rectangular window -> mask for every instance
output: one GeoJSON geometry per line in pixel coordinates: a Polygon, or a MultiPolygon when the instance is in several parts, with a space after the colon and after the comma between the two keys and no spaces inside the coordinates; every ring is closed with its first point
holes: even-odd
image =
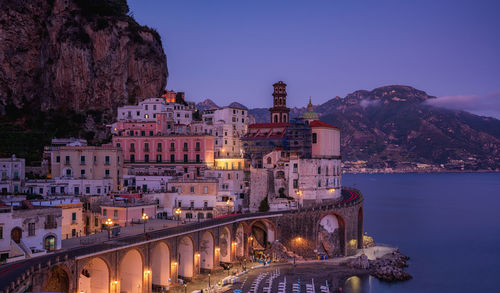
{"type": "Polygon", "coordinates": [[[0,239],[3,239],[3,226],[0,225],[0,239]]]}
{"type": "Polygon", "coordinates": [[[81,156],[81,163],[79,164],[85,165],[85,156],[81,156]]]}
{"type": "Polygon", "coordinates": [[[293,188],[296,188],[297,190],[298,186],[298,179],[294,179],[293,182],[293,188]]]}
{"type": "Polygon", "coordinates": [[[194,186],[191,186],[190,188],[190,192],[193,193],[195,192],[195,190],[194,186]]]}
{"type": "Polygon", "coordinates": [[[34,236],[35,234],[35,223],[29,223],[28,226],[28,236],[34,236]]]}
{"type": "Polygon", "coordinates": [[[76,235],[76,229],[72,229],[72,237],[75,237],[76,235]]]}
{"type": "Polygon", "coordinates": [[[184,154],[184,162],[187,163],[188,161],[188,155],[186,154],[184,154]]]}
{"type": "Polygon", "coordinates": [[[141,136],[145,136],[145,131],[141,131],[141,136]]]}
{"type": "Polygon", "coordinates": [[[105,165],[109,165],[110,163],[110,156],[105,156],[105,165]]]}
{"type": "Polygon", "coordinates": [[[111,170],[107,169],[105,171],[105,175],[106,179],[108,177],[110,177],[110,171],[111,170]]]}
{"type": "Polygon", "coordinates": [[[157,155],[156,158],[157,163],[158,162],[162,162],[162,155],[157,155]]]}
{"type": "Polygon", "coordinates": [[[144,146],[144,150],[145,152],[149,152],[149,143],[145,143],[144,146]]]}
{"type": "Polygon", "coordinates": [[[195,152],[196,151],[200,151],[200,142],[196,142],[195,152]]]}
{"type": "Polygon", "coordinates": [[[72,221],[76,221],[76,213],[72,213],[72,221]]]}
{"type": "Polygon", "coordinates": [[[118,216],[118,210],[114,210],[114,217],[117,218],[118,216]]]}
{"type": "Polygon", "coordinates": [[[200,163],[200,155],[198,154],[196,154],[196,163],[200,163]]]}
{"type": "Polygon", "coordinates": [[[149,162],[149,154],[145,154],[144,160],[145,162],[149,162]]]}
{"type": "Polygon", "coordinates": [[[170,161],[171,163],[175,163],[175,156],[176,155],[172,154],[170,156],[170,161]]]}
{"type": "Polygon", "coordinates": [[[80,187],[76,186],[74,188],[74,194],[77,195],[79,194],[79,188],[80,187]]]}
{"type": "Polygon", "coordinates": [[[157,152],[162,152],[162,143],[158,143],[157,146],[157,152]]]}
{"type": "Polygon", "coordinates": [[[193,208],[194,208],[194,201],[191,201],[190,203],[190,207],[193,208]]]}
{"type": "Polygon", "coordinates": [[[56,162],[59,163],[60,161],[60,156],[56,156],[56,162]]]}
{"type": "Polygon", "coordinates": [[[208,202],[206,201],[204,201],[204,208],[207,209],[208,207],[208,202]]]}
{"type": "Polygon", "coordinates": [[[70,164],[70,156],[66,156],[65,158],[65,162],[66,164],[70,164]]]}
{"type": "Polygon", "coordinates": [[[153,136],[153,134],[154,136],[153,131],[149,131],[149,136],[153,136]]]}
{"type": "Polygon", "coordinates": [[[208,192],[208,186],[204,186],[203,191],[204,194],[207,194],[208,192]]]}
{"type": "Polygon", "coordinates": [[[317,133],[312,133],[312,143],[315,144],[317,143],[317,133]]]}
{"type": "Polygon", "coordinates": [[[85,176],[85,169],[81,169],[81,177],[84,178],[85,176]]]}
{"type": "Polygon", "coordinates": [[[318,167],[317,169],[317,173],[320,174],[321,174],[321,167],[318,167]]]}
{"type": "Polygon", "coordinates": [[[90,192],[90,187],[86,187],[86,194],[89,194],[90,192]]]}
{"type": "Polygon", "coordinates": [[[130,162],[134,163],[135,161],[135,156],[136,155],[132,154],[130,156],[130,162]]]}
{"type": "Polygon", "coordinates": [[[184,142],[183,147],[183,151],[188,151],[188,143],[186,142],[184,142]]]}
{"type": "Polygon", "coordinates": [[[103,209],[103,216],[106,217],[107,215],[107,209],[103,209]]]}
{"type": "Polygon", "coordinates": [[[130,152],[135,152],[135,144],[134,143],[130,143],[130,152]]]}
{"type": "Polygon", "coordinates": [[[170,143],[170,151],[175,151],[175,143],[171,142],[173,143],[170,143]]]}

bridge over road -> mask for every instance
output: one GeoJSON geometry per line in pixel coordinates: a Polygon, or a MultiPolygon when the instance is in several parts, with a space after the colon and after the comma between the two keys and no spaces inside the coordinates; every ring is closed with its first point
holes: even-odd
{"type": "Polygon", "coordinates": [[[0,266],[0,293],[21,292],[29,291],[38,292],[139,292],[143,293],[160,291],[176,284],[178,277],[187,280],[220,267],[221,263],[230,263],[249,256],[253,251],[268,248],[277,241],[293,252],[308,257],[314,256],[317,250],[333,257],[353,254],[361,246],[363,225],[362,194],[356,190],[342,190],[342,200],[300,210],[242,214],[158,230],[139,235],[118,238],[104,242],[61,251],[40,257],[0,266]]]}

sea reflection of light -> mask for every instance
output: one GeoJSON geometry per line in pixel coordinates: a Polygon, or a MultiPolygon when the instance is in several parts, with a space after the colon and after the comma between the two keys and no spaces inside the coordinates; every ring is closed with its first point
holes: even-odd
{"type": "Polygon", "coordinates": [[[346,292],[355,293],[361,293],[361,280],[360,278],[356,276],[352,276],[346,280],[344,285],[345,289],[346,292]]]}

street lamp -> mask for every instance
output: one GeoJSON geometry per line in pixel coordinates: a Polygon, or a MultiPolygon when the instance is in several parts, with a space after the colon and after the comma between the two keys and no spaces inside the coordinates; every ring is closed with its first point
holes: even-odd
{"type": "Polygon", "coordinates": [[[227,205],[227,212],[229,215],[230,211],[230,205],[229,207],[230,203],[230,200],[228,199],[226,203],[227,205]]]}
{"type": "Polygon", "coordinates": [[[180,221],[181,210],[182,209],[178,208],[175,210],[175,214],[177,215],[178,221],[178,226],[180,221]]]}
{"type": "Polygon", "coordinates": [[[143,213],[142,218],[144,225],[144,233],[146,233],[146,222],[148,219],[148,217],[146,213],[143,213]]]}
{"type": "Polygon", "coordinates": [[[112,224],[113,226],[113,222],[112,220],[108,218],[105,222],[106,227],[107,225],[108,235],[108,239],[110,239],[110,228],[112,224]]]}
{"type": "Polygon", "coordinates": [[[210,284],[210,279],[211,275],[212,274],[208,273],[208,287],[209,289],[211,285],[210,284]]]}

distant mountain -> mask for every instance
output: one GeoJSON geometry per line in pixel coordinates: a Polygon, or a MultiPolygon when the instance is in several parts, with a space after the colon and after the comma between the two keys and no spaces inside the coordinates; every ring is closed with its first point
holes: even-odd
{"type": "Polygon", "coordinates": [[[232,102],[232,103],[228,105],[228,107],[239,108],[239,109],[243,109],[247,110],[248,108],[245,106],[237,102],[232,102]]]}
{"type": "Polygon", "coordinates": [[[196,108],[200,111],[204,111],[205,110],[219,108],[219,106],[214,102],[210,99],[205,99],[205,100],[196,104],[196,108]]]}
{"type": "MultiPolygon", "coordinates": [[[[340,127],[342,131],[341,135],[342,155],[344,161],[366,161],[366,168],[384,168],[403,169],[420,163],[438,167],[442,165],[444,169],[485,170],[500,170],[500,120],[479,116],[463,111],[450,110],[429,105],[426,101],[436,98],[424,92],[408,86],[392,85],[377,88],[371,91],[360,90],[350,94],[344,98],[336,97],[323,104],[314,107],[321,120],[340,127]]],[[[250,109],[250,114],[254,116],[257,122],[269,122],[269,113],[266,108],[250,109]]],[[[291,118],[300,116],[305,112],[305,108],[291,108],[291,118]]]]}

